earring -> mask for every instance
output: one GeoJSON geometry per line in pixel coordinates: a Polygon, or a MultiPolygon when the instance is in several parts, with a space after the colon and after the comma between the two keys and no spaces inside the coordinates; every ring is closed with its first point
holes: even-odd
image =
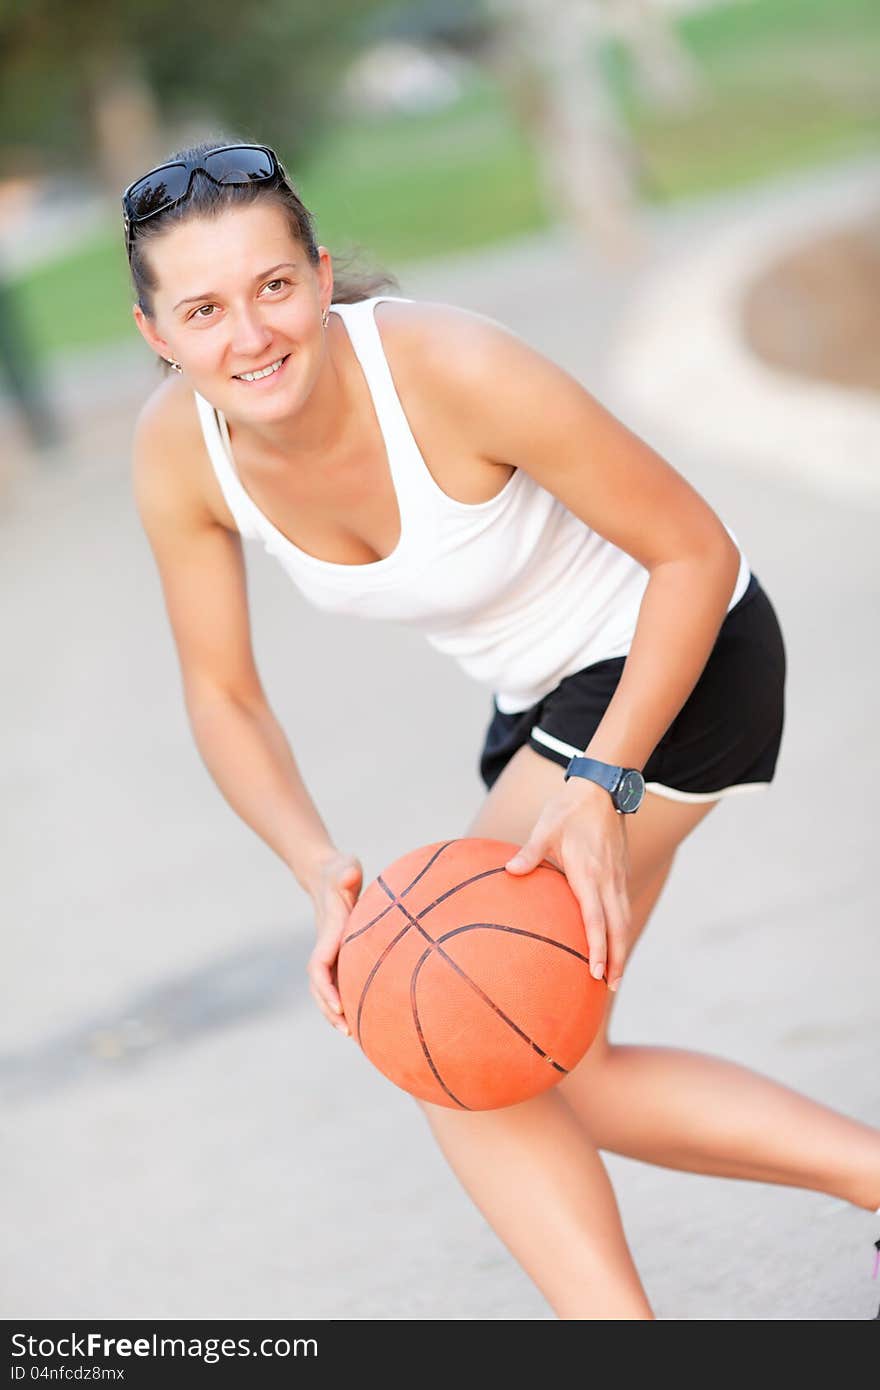
{"type": "Polygon", "coordinates": [[[182,373],[182,368],[179,363],[171,359],[163,359],[172,369],[178,373],[182,373]]]}
{"type": "Polygon", "coordinates": [[[324,310],[322,317],[322,323],[325,329],[329,323],[329,308],[324,310]]]}

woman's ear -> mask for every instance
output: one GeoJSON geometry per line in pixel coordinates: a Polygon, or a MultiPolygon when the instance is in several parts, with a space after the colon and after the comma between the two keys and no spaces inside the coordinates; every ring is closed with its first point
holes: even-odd
{"type": "Polygon", "coordinates": [[[138,329],[151,349],[159,356],[168,359],[173,356],[166,341],[156,332],[153,322],[144,312],[139,303],[134,303],[132,311],[134,320],[138,329]]]}
{"type": "Polygon", "coordinates": [[[322,245],[318,245],[319,263],[316,269],[320,288],[320,294],[322,301],[329,305],[332,301],[333,285],[333,269],[331,255],[328,249],[322,245]]]}

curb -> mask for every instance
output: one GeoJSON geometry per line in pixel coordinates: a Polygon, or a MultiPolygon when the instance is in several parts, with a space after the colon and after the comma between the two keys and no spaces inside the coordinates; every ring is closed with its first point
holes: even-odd
{"type": "Polygon", "coordinates": [[[745,286],[775,259],[821,234],[857,221],[880,201],[880,161],[840,177],[833,174],[792,196],[770,197],[753,211],[741,212],[726,228],[651,272],[623,314],[610,345],[607,377],[626,410],[636,411],[647,427],[687,439],[687,444],[765,471],[769,469],[830,494],[880,501],[880,393],[819,382],[782,371],[755,357],[739,329],[739,310],[745,286]]]}

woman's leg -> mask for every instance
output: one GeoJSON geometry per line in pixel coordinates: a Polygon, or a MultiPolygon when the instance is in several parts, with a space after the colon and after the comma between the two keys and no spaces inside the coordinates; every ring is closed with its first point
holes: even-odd
{"type": "MultiPolygon", "coordinates": [[[[619,1047],[608,1042],[607,1029],[614,996],[609,996],[602,1028],[583,1061],[552,1090],[525,1103],[495,1111],[463,1113],[419,1101],[438,1143],[476,1205],[562,1318],[645,1319],[653,1316],[628,1250],[615,1197],[598,1150],[604,1148],[644,1160],[689,1170],[813,1187],[874,1208],[880,1201],[880,1134],[732,1063],[674,1049],[619,1047]]],[[[651,794],[627,824],[632,914],[631,950],[663,888],[678,845],[717,803],[680,803],[651,794]]],[[[465,834],[524,843],[546,798],[558,787],[561,769],[526,746],[517,752],[495,784],[465,834]]]]}
{"type": "MultiPolygon", "coordinates": [[[[558,1086],[523,1104],[486,1112],[463,1112],[419,1101],[440,1147],[472,1199],[560,1317],[572,1319],[651,1319],[653,1315],[628,1249],[615,1196],[594,1139],[558,1086]]],[[[561,770],[526,747],[515,756],[496,783],[466,834],[523,843],[546,797],[561,778],[561,770]]],[[[682,836],[711,808],[687,809],[676,829],[682,836]]],[[[640,850],[637,867],[640,876],[660,870],[660,862],[649,864],[640,850]]]]}
{"type": "Polygon", "coordinates": [[[562,1319],[645,1320],[654,1317],[628,1249],[614,1193],[601,1158],[581,1123],[554,1089],[523,1103],[489,1111],[462,1112],[419,1101],[439,1146],[476,1206],[562,1319]]]}
{"type": "MultiPolygon", "coordinates": [[[[796,1186],[834,1195],[872,1211],[880,1205],[880,1131],[811,1100],[747,1068],[719,1058],[675,1048],[611,1044],[608,1038],[608,1025],[615,995],[609,995],[602,1030],[582,1062],[556,1086],[599,1148],[676,1169],[796,1186]]],[[[648,794],[640,811],[628,821],[632,918],[630,951],[647,921],[668,876],[678,844],[715,803],[683,803],[648,794]]],[[[479,827],[492,823],[498,835],[499,812],[491,800],[500,788],[518,810],[502,838],[524,841],[542,803],[558,783],[560,768],[526,747],[516,755],[497,782],[469,833],[491,833],[479,827]]]]}
{"type": "MultiPolygon", "coordinates": [[[[490,1111],[463,1112],[419,1100],[437,1142],[473,1201],[560,1317],[565,1319],[642,1320],[654,1318],[627,1245],[617,1202],[595,1142],[557,1087],[526,1102],[490,1111]]],[[[465,834],[523,843],[540,808],[543,783],[508,775],[524,752],[542,766],[553,766],[527,748],[513,758],[465,834]]]]}

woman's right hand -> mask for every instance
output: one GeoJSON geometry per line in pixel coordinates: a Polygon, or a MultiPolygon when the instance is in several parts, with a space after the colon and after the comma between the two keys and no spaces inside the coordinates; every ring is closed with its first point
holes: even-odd
{"type": "Polygon", "coordinates": [[[361,891],[363,874],[361,863],[355,856],[339,853],[322,863],[316,872],[311,891],[315,912],[317,939],[307,967],[311,993],[321,1011],[330,1023],[346,1035],[350,1035],[350,1029],[344,1017],[337,987],[336,965],[341,938],[347,921],[361,891]]]}

